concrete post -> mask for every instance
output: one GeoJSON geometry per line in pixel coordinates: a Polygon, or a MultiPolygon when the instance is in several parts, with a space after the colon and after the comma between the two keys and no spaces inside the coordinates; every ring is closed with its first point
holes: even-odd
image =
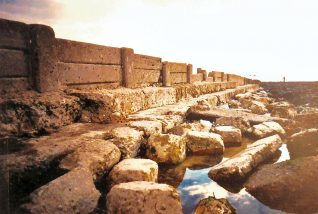
{"type": "Polygon", "coordinates": [[[171,86],[170,72],[167,68],[167,62],[163,62],[162,71],[163,86],[171,86]]]}
{"type": "Polygon", "coordinates": [[[187,83],[191,83],[191,77],[193,69],[193,65],[192,64],[188,64],[187,67],[187,83]]]}
{"type": "Polygon", "coordinates": [[[42,25],[30,25],[30,39],[31,45],[30,43],[31,60],[32,76],[35,80],[35,85],[36,89],[40,92],[56,91],[61,88],[59,77],[59,73],[57,69],[57,56],[55,46],[55,34],[52,28],[48,26],[42,25]]]}
{"type": "Polygon", "coordinates": [[[197,71],[197,73],[202,73],[203,75],[203,81],[206,81],[207,79],[207,71],[200,68],[198,68],[197,71]]]}
{"type": "Polygon", "coordinates": [[[125,87],[129,88],[133,88],[135,85],[133,74],[134,69],[133,68],[133,64],[134,50],[130,48],[121,48],[121,55],[122,73],[122,85],[125,87]]]}

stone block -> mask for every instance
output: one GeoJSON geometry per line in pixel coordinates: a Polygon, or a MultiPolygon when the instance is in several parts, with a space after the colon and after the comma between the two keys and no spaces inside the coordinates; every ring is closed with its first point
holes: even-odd
{"type": "Polygon", "coordinates": [[[157,182],[158,176],[158,164],[155,162],[151,160],[147,159],[126,159],[114,166],[114,167],[110,173],[109,176],[112,185],[118,184],[121,183],[125,183],[135,181],[142,181],[157,182]]]}
{"type": "Polygon", "coordinates": [[[164,184],[159,184],[151,182],[139,181],[133,182],[124,183],[114,186],[108,194],[107,197],[107,213],[112,214],[123,214],[128,213],[135,214],[139,213],[146,214],[172,213],[177,214],[182,214],[182,208],[179,196],[176,190],[172,187],[168,185],[164,184]]]}
{"type": "Polygon", "coordinates": [[[186,155],[186,144],[185,140],[181,137],[176,135],[168,134],[156,134],[154,135],[153,135],[148,139],[146,156],[151,159],[159,163],[176,164],[180,163],[185,159],[186,155]]]}
{"type": "Polygon", "coordinates": [[[190,152],[194,154],[205,155],[216,155],[223,154],[224,150],[224,146],[223,141],[220,135],[218,134],[205,132],[193,131],[189,131],[186,135],[186,137],[187,147],[190,152]]]}

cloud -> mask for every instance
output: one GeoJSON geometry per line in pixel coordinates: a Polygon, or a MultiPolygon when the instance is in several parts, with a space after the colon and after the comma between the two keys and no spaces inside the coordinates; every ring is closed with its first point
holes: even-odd
{"type": "Polygon", "coordinates": [[[28,23],[34,23],[51,24],[55,21],[59,14],[59,11],[61,11],[61,4],[56,0],[0,0],[0,17],[2,18],[15,20],[22,21],[28,23]]]}

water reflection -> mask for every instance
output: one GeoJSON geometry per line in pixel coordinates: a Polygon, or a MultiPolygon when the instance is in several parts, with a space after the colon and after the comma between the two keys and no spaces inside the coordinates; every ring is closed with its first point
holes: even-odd
{"type": "Polygon", "coordinates": [[[271,209],[260,202],[243,189],[242,189],[237,193],[232,193],[220,186],[215,182],[210,179],[207,175],[211,168],[212,167],[200,170],[195,170],[187,169],[183,180],[181,184],[179,185],[178,190],[181,196],[183,208],[184,213],[193,213],[196,205],[200,199],[215,195],[216,198],[226,198],[236,210],[237,213],[260,214],[264,214],[271,213],[276,214],[285,213],[280,211],[271,209]]]}
{"type": "MultiPolygon", "coordinates": [[[[237,213],[260,214],[280,214],[285,212],[272,209],[260,202],[246,191],[242,184],[240,184],[235,187],[231,187],[221,186],[208,177],[208,173],[212,167],[223,161],[224,161],[238,153],[247,147],[247,145],[251,143],[251,140],[245,139],[241,147],[228,148],[225,150],[224,157],[220,156],[219,157],[199,156],[188,156],[184,162],[176,166],[160,166],[159,182],[167,183],[176,187],[181,197],[184,213],[188,214],[193,212],[197,204],[200,200],[209,196],[214,196],[217,198],[226,198],[236,210],[237,213]]],[[[274,159],[274,162],[281,162],[289,159],[289,153],[286,145],[284,144],[280,149],[278,157],[274,159]]]]}

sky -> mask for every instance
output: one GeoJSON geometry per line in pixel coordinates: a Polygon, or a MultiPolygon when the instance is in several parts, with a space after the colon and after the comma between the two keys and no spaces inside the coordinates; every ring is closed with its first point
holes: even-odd
{"type": "Polygon", "coordinates": [[[49,25],[54,29],[56,37],[116,47],[132,47],[136,53],[162,57],[163,61],[181,62],[193,64],[194,68],[200,67],[209,71],[222,71],[264,81],[281,81],[285,75],[287,81],[318,81],[318,0],[313,0],[0,0],[0,18],[12,19],[28,23],[37,23],[49,25]]]}

